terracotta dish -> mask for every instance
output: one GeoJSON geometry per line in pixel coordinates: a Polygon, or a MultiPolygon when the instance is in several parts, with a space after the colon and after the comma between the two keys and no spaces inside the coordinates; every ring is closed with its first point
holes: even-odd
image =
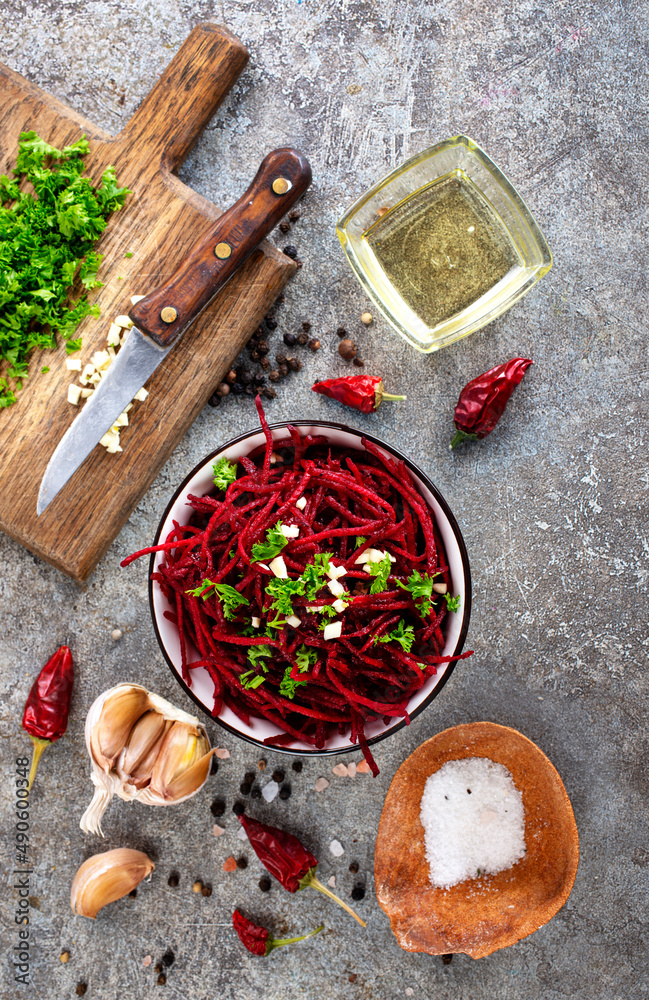
{"type": "Polygon", "coordinates": [[[389,917],[397,941],[404,950],[440,955],[461,952],[478,959],[521,940],[549,921],[565,903],[574,884],[578,863],[578,834],[571,804],[559,775],[544,753],[522,734],[510,728],[487,722],[460,725],[446,730],[421,745],[400,767],[392,782],[383,807],[375,850],[375,882],[378,901],[389,917]],[[420,820],[420,805],[426,779],[448,761],[480,756],[502,764],[510,771],[524,802],[526,855],[512,867],[496,875],[464,881],[447,890],[431,886],[424,844],[424,830],[420,820]]]}

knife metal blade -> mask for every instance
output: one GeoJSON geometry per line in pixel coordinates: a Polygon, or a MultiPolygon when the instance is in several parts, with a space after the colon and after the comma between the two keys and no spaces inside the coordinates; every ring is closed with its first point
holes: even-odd
{"type": "Polygon", "coordinates": [[[40,488],[37,504],[38,515],[42,514],[159,365],[213,298],[304,192],[311,182],[311,168],[305,157],[295,149],[283,148],[269,153],[262,162],[253,181],[239,200],[217,219],[187,253],[178,269],[169,280],[132,306],[129,314],[134,326],[109,369],[59,443],[47,466],[40,488]]]}
{"type": "Polygon", "coordinates": [[[168,354],[172,348],[161,348],[143,335],[137,328],[133,327],[111,366],[59,443],[49,462],[42,480],[37,502],[37,512],[39,517],[61,489],[94,448],[137,393],[168,354]]]}

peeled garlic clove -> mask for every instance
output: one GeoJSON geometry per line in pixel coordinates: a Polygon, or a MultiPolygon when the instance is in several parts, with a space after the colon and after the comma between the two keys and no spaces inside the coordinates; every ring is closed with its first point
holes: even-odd
{"type": "Polygon", "coordinates": [[[175,722],[165,737],[152,773],[150,791],[156,793],[166,800],[176,799],[169,787],[204,758],[211,756],[207,739],[203,732],[196,727],[182,722],[175,722]]]}
{"type": "Polygon", "coordinates": [[[177,803],[191,796],[197,787],[201,787],[207,778],[210,768],[212,755],[216,750],[212,750],[199,759],[190,767],[175,778],[166,788],[166,794],[169,799],[177,803]]]}
{"type": "Polygon", "coordinates": [[[72,883],[70,900],[73,912],[94,919],[97,913],[102,907],[127,895],[147,876],[153,871],[155,865],[145,853],[131,849],[119,848],[95,855],[86,860],[79,868],[72,883]]]}
{"type": "Polygon", "coordinates": [[[123,749],[136,722],[149,708],[149,692],[143,687],[139,685],[121,684],[100,697],[91,708],[89,717],[101,699],[99,716],[92,730],[91,739],[91,754],[98,765],[107,773],[111,770],[123,749]]]}
{"type": "Polygon", "coordinates": [[[150,770],[157,754],[157,746],[171,725],[161,714],[153,710],[149,710],[142,715],[132,728],[123,752],[120,757],[116,768],[121,777],[133,776],[147,770],[147,758],[151,758],[150,770]]]}

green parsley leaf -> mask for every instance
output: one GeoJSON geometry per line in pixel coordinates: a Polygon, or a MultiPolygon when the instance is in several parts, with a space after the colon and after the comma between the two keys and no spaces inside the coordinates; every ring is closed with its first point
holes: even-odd
{"type": "Polygon", "coordinates": [[[431,577],[426,574],[422,575],[415,569],[405,585],[397,580],[398,586],[412,594],[414,600],[421,599],[417,605],[420,615],[425,618],[428,614],[433,600],[433,585],[436,574],[431,577]]]}
{"type": "Polygon", "coordinates": [[[239,674],[239,679],[244,689],[256,689],[263,683],[266,678],[262,675],[256,674],[252,669],[239,674]]]}
{"type": "Polygon", "coordinates": [[[355,542],[355,548],[359,548],[367,542],[368,540],[366,537],[362,536],[357,536],[355,542]]]}
{"type": "Polygon", "coordinates": [[[288,543],[288,539],[281,531],[281,526],[282,522],[278,521],[274,527],[269,529],[266,534],[266,542],[257,543],[253,544],[251,551],[251,562],[266,561],[270,560],[279,554],[288,543]]]}
{"type": "Polygon", "coordinates": [[[391,563],[390,556],[387,554],[381,562],[365,563],[366,567],[369,567],[369,574],[375,578],[372,583],[370,589],[370,594],[376,594],[387,590],[387,583],[391,570],[391,563]]]}
{"type": "Polygon", "coordinates": [[[227,620],[231,620],[236,617],[237,609],[243,605],[249,605],[249,600],[234,588],[226,584],[216,584],[206,578],[199,587],[185,592],[191,596],[202,597],[203,601],[215,595],[210,591],[214,590],[220,599],[224,616],[227,620]]]}
{"type": "Polygon", "coordinates": [[[326,575],[330,568],[330,560],[333,554],[331,553],[316,553],[314,556],[314,565],[319,571],[326,575]]]}
{"type": "Polygon", "coordinates": [[[49,372],[50,370],[50,368],[46,366],[41,369],[41,374],[44,374],[49,372]]]}
{"type": "Polygon", "coordinates": [[[453,599],[447,591],[444,595],[446,601],[447,607],[450,612],[457,612],[459,609],[461,601],[460,595],[455,596],[453,599]]]}
{"type": "Polygon", "coordinates": [[[402,618],[398,624],[397,628],[390,633],[379,637],[375,637],[374,644],[379,643],[384,643],[395,642],[401,645],[404,651],[409,652],[415,640],[415,635],[413,625],[406,626],[405,622],[402,618]]]}
{"type": "Polygon", "coordinates": [[[197,597],[201,597],[205,600],[212,595],[208,592],[214,588],[215,584],[209,579],[205,578],[202,582],[199,587],[185,591],[187,594],[197,597]]]}
{"type": "Polygon", "coordinates": [[[306,598],[309,602],[315,601],[319,591],[325,586],[326,573],[324,567],[313,564],[307,564],[300,578],[304,581],[305,589],[304,593],[306,598]]]}
{"type": "Polygon", "coordinates": [[[126,252],[124,256],[127,258],[131,258],[133,257],[133,253],[131,252],[126,252]]]}
{"type": "Polygon", "coordinates": [[[236,550],[235,549],[231,549],[228,553],[229,558],[231,559],[235,558],[236,552],[236,550]]]}
{"type": "Polygon", "coordinates": [[[71,339],[66,342],[66,354],[69,355],[74,353],[80,350],[82,346],[82,338],[78,338],[76,339],[71,339]]]}
{"type": "Polygon", "coordinates": [[[308,648],[304,643],[300,648],[296,650],[295,654],[297,666],[300,672],[306,672],[318,662],[318,655],[316,650],[312,648],[308,648]]]}
{"type": "Polygon", "coordinates": [[[255,666],[259,665],[265,672],[268,668],[268,664],[264,663],[264,659],[272,658],[272,650],[267,644],[251,645],[248,650],[248,660],[255,666]]]}
{"type": "Polygon", "coordinates": [[[303,596],[305,587],[304,581],[300,578],[296,580],[288,579],[273,578],[268,583],[266,587],[266,594],[271,597],[272,601],[270,608],[278,611],[280,615],[287,617],[293,613],[292,598],[296,596],[303,596]]]}
{"type": "Polygon", "coordinates": [[[237,472],[237,464],[230,462],[226,457],[222,457],[218,462],[213,465],[213,480],[218,489],[225,491],[231,483],[236,480],[237,472]]]}
{"type": "Polygon", "coordinates": [[[333,618],[337,616],[338,612],[334,609],[332,603],[327,605],[322,605],[318,607],[318,611],[326,618],[333,618]]]}
{"type": "Polygon", "coordinates": [[[279,692],[283,696],[293,700],[295,696],[296,691],[299,686],[305,686],[307,682],[294,679],[290,676],[292,667],[288,666],[285,671],[282,679],[280,683],[279,692]]]}

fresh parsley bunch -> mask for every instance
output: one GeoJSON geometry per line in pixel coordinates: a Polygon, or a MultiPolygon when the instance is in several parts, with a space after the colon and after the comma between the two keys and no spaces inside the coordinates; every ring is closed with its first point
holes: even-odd
{"type": "Polygon", "coordinates": [[[89,146],[86,136],[60,150],[43,141],[33,130],[21,134],[14,179],[0,175],[0,358],[6,366],[0,381],[0,408],[12,405],[28,373],[29,357],[33,349],[55,348],[57,334],[65,340],[67,354],[79,350],[82,341],[73,337],[81,320],[88,315],[99,316],[99,309],[83,295],[74,302],[69,302],[69,293],[77,278],[86,291],[102,286],[96,275],[103,256],[93,250],[112,212],[121,208],[130,191],[117,185],[115,168],[109,165],[95,189],[89,179],[81,176],[89,146]],[[23,190],[25,181],[29,182],[34,192],[23,190]]]}

